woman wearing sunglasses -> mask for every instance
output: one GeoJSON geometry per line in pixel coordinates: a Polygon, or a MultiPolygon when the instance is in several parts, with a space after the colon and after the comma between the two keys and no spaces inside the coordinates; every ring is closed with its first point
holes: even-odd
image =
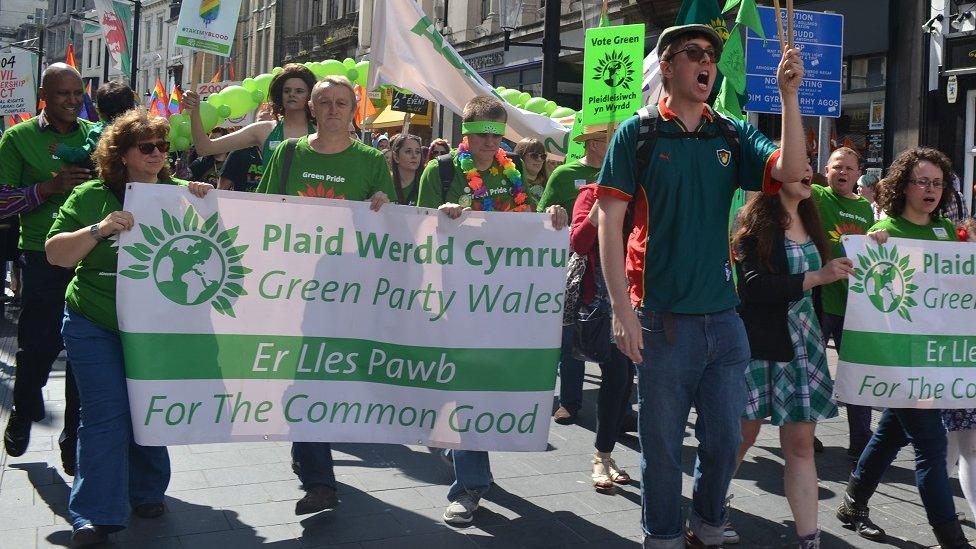
{"type": "Polygon", "coordinates": [[[451,153],[451,146],[444,138],[437,138],[432,141],[428,149],[425,165],[440,156],[451,153]]]}
{"type": "Polygon", "coordinates": [[[77,467],[68,507],[76,547],[103,542],[108,534],[124,528],[131,511],[141,518],[157,518],[165,512],[164,495],[171,474],[166,447],[141,447],[133,442],[121,344],[118,332],[115,296],[118,234],[134,228],[133,214],[121,210],[127,183],[186,185],[199,197],[213,187],[204,183],[190,183],[171,177],[167,161],[169,123],[165,118],[151,117],[140,107],[121,116],[106,129],[93,156],[100,178],[77,186],[60,209],[44,246],[49,263],[76,270],[68,287],[62,333],[74,372],[81,402],[81,425],[78,430],[77,467]]]}
{"type": "Polygon", "coordinates": [[[536,207],[541,197],[548,179],[548,172],[546,168],[547,155],[544,146],[539,140],[532,138],[524,138],[514,147],[514,154],[519,155],[522,160],[524,168],[523,176],[525,188],[532,206],[536,207]]]}

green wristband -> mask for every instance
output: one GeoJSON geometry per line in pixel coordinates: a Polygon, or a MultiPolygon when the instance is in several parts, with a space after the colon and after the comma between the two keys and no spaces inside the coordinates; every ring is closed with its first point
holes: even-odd
{"type": "Polygon", "coordinates": [[[462,134],[466,135],[471,134],[491,134],[501,136],[505,134],[506,129],[506,125],[504,122],[492,121],[475,121],[473,122],[467,122],[462,124],[462,134]]]}

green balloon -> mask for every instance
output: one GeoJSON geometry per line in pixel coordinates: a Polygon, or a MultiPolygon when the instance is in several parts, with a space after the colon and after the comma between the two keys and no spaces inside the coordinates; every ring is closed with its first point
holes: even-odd
{"type": "Polygon", "coordinates": [[[187,150],[190,146],[190,139],[184,136],[180,136],[171,141],[171,145],[174,150],[178,151],[182,151],[187,150]]]}
{"type": "Polygon", "coordinates": [[[269,91],[270,85],[274,77],[273,75],[268,73],[264,73],[254,78],[255,85],[255,89],[261,91],[266,97],[269,95],[269,91]]]}
{"type": "Polygon", "coordinates": [[[252,93],[240,86],[228,86],[219,93],[222,97],[222,102],[230,108],[230,118],[236,118],[242,116],[254,109],[258,103],[253,100],[252,93]]]}
{"type": "Polygon", "coordinates": [[[539,114],[543,113],[545,109],[546,99],[541,97],[534,97],[527,100],[523,108],[531,112],[539,114]]]}
{"type": "Polygon", "coordinates": [[[177,113],[170,116],[169,121],[171,130],[176,127],[182,123],[186,120],[186,115],[182,113],[177,113]]]}
{"type": "Polygon", "coordinates": [[[531,100],[531,96],[529,93],[525,92],[521,92],[518,96],[517,103],[516,101],[517,106],[523,106],[530,98],[531,100]]]}
{"type": "Polygon", "coordinates": [[[202,102],[199,109],[201,119],[204,131],[207,132],[211,131],[219,122],[218,108],[216,107],[208,101],[209,102],[202,102]]]}
{"type": "Polygon", "coordinates": [[[356,64],[356,61],[352,58],[348,58],[347,56],[342,62],[344,66],[348,69],[350,69],[355,68],[356,64]]]}
{"type": "Polygon", "coordinates": [[[334,59],[323,61],[322,65],[322,69],[325,76],[338,75],[345,76],[348,68],[341,62],[334,59]]]}
{"type": "Polygon", "coordinates": [[[367,85],[369,69],[369,61],[363,61],[357,62],[354,69],[358,72],[358,77],[355,83],[359,84],[361,86],[366,87],[367,85]]]}
{"type": "Polygon", "coordinates": [[[557,107],[550,116],[552,118],[564,118],[568,117],[575,116],[576,112],[572,109],[565,107],[557,107]]]}
{"type": "Polygon", "coordinates": [[[543,112],[548,116],[551,116],[556,110],[559,106],[553,101],[546,101],[543,112]]]}
{"type": "Polygon", "coordinates": [[[359,78],[359,74],[358,70],[354,68],[347,69],[346,77],[353,83],[356,84],[359,78]]]}
{"type": "Polygon", "coordinates": [[[276,75],[282,71],[283,69],[279,66],[277,66],[273,68],[271,72],[272,75],[276,75]]]}
{"type": "Polygon", "coordinates": [[[249,77],[245,78],[241,85],[246,89],[253,91],[257,89],[255,80],[249,77]]]}
{"type": "Polygon", "coordinates": [[[251,94],[252,101],[254,102],[255,106],[259,106],[263,102],[265,98],[265,94],[258,90],[249,90],[251,94]]]}
{"type": "Polygon", "coordinates": [[[499,92],[500,96],[506,101],[512,104],[517,104],[520,94],[519,90],[513,89],[504,89],[499,92]]]}
{"type": "Polygon", "coordinates": [[[502,86],[497,86],[495,89],[496,92],[500,94],[505,90],[507,89],[506,87],[502,86]]]}
{"type": "Polygon", "coordinates": [[[217,109],[217,114],[219,118],[225,119],[230,117],[231,112],[231,108],[227,105],[220,105],[217,109]]]}
{"type": "Polygon", "coordinates": [[[312,71],[317,80],[320,80],[326,76],[325,70],[323,64],[319,62],[308,63],[308,68],[312,71]]]}
{"type": "Polygon", "coordinates": [[[226,104],[223,98],[219,92],[209,95],[206,101],[208,103],[215,107],[219,107],[221,105],[226,104]]]}

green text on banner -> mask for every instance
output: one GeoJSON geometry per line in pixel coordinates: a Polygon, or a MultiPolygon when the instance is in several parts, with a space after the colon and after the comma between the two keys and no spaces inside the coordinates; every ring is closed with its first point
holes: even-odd
{"type": "Polygon", "coordinates": [[[176,46],[184,46],[194,50],[225,56],[229,56],[239,16],[242,0],[182,0],[175,38],[176,46]]]}
{"type": "Polygon", "coordinates": [[[133,213],[137,227],[120,238],[117,297],[134,434],[138,444],[153,445],[260,440],[337,441],[413,444],[466,449],[539,451],[545,449],[560,341],[567,244],[566,231],[554,231],[546,214],[470,213],[455,221],[436,211],[389,205],[374,213],[366,203],[314,198],[272,196],[216,191],[199,200],[178,187],[133,184],[126,194],[125,209],[133,213]]]}
{"type": "Polygon", "coordinates": [[[966,243],[892,238],[881,247],[865,236],[844,236],[843,244],[847,255],[854,263],[855,269],[850,281],[843,337],[835,386],[837,400],[845,403],[898,408],[976,408],[976,272],[976,246],[966,243]]]}
{"type": "Polygon", "coordinates": [[[641,77],[644,54],[644,24],[589,28],[585,33],[583,94],[583,122],[588,125],[623,121],[633,115],[642,105],[641,77]]]}

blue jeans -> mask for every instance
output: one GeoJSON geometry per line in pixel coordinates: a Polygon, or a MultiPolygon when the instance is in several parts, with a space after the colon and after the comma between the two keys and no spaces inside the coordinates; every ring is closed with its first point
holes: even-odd
{"type": "Polygon", "coordinates": [[[66,308],[62,328],[64,343],[73,367],[81,403],[81,417],[77,442],[77,469],[68,503],[69,518],[74,529],[90,524],[120,528],[125,525],[132,507],[150,503],[162,503],[170,478],[170,465],[167,448],[140,446],[133,441],[132,430],[121,343],[118,333],[99,326],[78,313],[66,308]]]}
{"type": "Polygon", "coordinates": [[[489,455],[486,451],[451,450],[455,472],[456,479],[449,489],[448,500],[453,502],[457,497],[466,492],[480,497],[487,493],[493,481],[490,469],[489,455]]]}
{"type": "Polygon", "coordinates": [[[852,476],[857,482],[858,491],[866,495],[873,494],[883,475],[903,447],[911,442],[915,451],[916,484],[930,524],[937,525],[956,520],[955,509],[946,467],[947,437],[941,418],[941,411],[937,409],[886,409],[883,413],[877,428],[860,457],[852,476]]]}
{"type": "Polygon", "coordinates": [[[725,519],[724,500],[736,466],[736,454],[741,441],[740,420],[746,401],[745,369],[751,354],[742,322],[733,308],[718,313],[699,315],[670,314],[670,322],[666,322],[667,315],[655,313],[641,314],[644,341],[643,362],[637,366],[638,379],[639,429],[641,449],[642,526],[645,534],[644,547],[684,549],[681,503],[683,438],[690,408],[694,403],[698,416],[694,431],[699,442],[695,469],[690,528],[706,545],[721,544],[725,519]],[[670,325],[666,335],[665,324],[670,325]]]}
{"type": "Polygon", "coordinates": [[[561,406],[577,411],[581,408],[583,396],[582,388],[584,379],[585,362],[573,356],[574,325],[563,326],[559,370],[560,385],[559,400],[561,406]]]}
{"type": "Polygon", "coordinates": [[[335,490],[336,484],[333,459],[331,452],[331,444],[327,442],[293,442],[291,450],[294,469],[305,490],[315,486],[327,486],[335,490]]]}

